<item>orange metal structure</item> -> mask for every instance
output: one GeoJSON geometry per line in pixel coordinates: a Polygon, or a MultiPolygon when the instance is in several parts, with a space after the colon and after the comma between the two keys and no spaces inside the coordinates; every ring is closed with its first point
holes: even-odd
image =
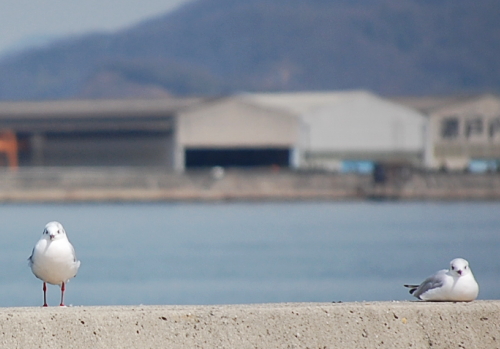
{"type": "Polygon", "coordinates": [[[9,130],[0,131],[0,153],[5,153],[7,158],[9,168],[14,169],[18,169],[18,144],[17,139],[15,133],[9,130]]]}

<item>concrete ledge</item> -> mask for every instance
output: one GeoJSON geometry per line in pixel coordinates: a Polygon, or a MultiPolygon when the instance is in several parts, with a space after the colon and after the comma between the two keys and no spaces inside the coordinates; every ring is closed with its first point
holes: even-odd
{"type": "Polygon", "coordinates": [[[87,168],[77,167],[61,168],[21,168],[17,171],[0,170],[0,202],[102,202],[125,201],[210,201],[233,200],[332,200],[385,199],[420,200],[500,200],[500,177],[499,173],[477,174],[455,173],[427,173],[415,172],[411,176],[381,184],[374,184],[371,175],[282,170],[276,171],[261,169],[247,170],[227,169],[222,177],[216,177],[211,170],[190,171],[184,174],[179,174],[156,168],[111,168],[107,167],[87,168]]]}
{"type": "Polygon", "coordinates": [[[209,306],[158,306],[11,308],[0,309],[0,346],[6,348],[348,348],[500,348],[500,301],[476,301],[471,303],[378,302],[366,303],[305,303],[209,306]]]}

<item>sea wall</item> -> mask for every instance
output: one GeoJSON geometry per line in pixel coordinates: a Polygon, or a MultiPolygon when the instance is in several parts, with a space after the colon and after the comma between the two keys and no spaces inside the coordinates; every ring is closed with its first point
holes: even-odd
{"type": "Polygon", "coordinates": [[[500,173],[475,174],[465,173],[443,173],[405,172],[399,175],[390,177],[385,182],[375,182],[371,175],[330,173],[324,172],[277,170],[228,170],[224,171],[202,170],[179,174],[156,168],[22,168],[16,171],[0,170],[0,202],[67,201],[183,201],[190,200],[203,201],[226,200],[333,200],[376,199],[429,200],[500,200],[500,173]]]}
{"type": "Polygon", "coordinates": [[[378,302],[370,303],[304,303],[208,306],[127,306],[93,307],[6,308],[0,309],[0,344],[2,348],[198,348],[338,348],[346,349],[381,348],[500,348],[500,301],[476,301],[471,303],[378,302]]]}

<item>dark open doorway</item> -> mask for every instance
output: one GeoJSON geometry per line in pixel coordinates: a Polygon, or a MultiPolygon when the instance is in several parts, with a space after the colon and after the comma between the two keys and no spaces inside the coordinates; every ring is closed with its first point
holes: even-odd
{"type": "Polygon", "coordinates": [[[276,165],[282,167],[289,167],[289,155],[290,150],[285,148],[256,148],[234,149],[212,149],[192,148],[186,150],[185,157],[185,164],[186,168],[219,166],[226,167],[259,167],[276,165]]]}

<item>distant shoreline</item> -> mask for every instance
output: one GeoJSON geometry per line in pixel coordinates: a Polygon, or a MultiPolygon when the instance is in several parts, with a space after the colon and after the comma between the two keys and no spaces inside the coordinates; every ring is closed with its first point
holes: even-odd
{"type": "Polygon", "coordinates": [[[155,168],[31,168],[15,171],[0,171],[0,202],[133,202],[156,201],[176,202],[247,201],[300,201],[385,200],[442,200],[446,201],[461,200],[500,200],[500,173],[479,174],[461,173],[427,173],[415,172],[402,178],[398,177],[390,178],[384,183],[375,183],[371,175],[353,174],[335,174],[323,172],[304,172],[285,170],[278,171],[264,170],[226,170],[223,176],[214,177],[211,171],[193,171],[183,174],[178,174],[155,168]]]}

